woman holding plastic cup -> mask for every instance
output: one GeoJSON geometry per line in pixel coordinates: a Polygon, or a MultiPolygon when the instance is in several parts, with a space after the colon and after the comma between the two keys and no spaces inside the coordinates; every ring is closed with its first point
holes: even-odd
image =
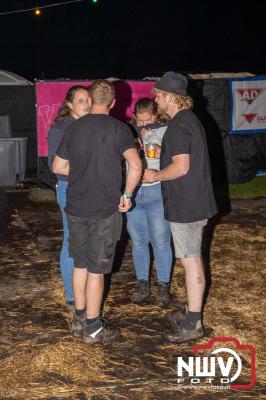
{"type": "MultiPolygon", "coordinates": [[[[161,307],[166,306],[169,302],[169,283],[173,258],[170,244],[171,236],[169,222],[165,220],[160,181],[150,184],[142,183],[137,189],[133,199],[134,206],[127,214],[127,228],[132,241],[132,254],[137,280],[137,285],[131,297],[133,303],[141,303],[150,296],[150,253],[149,244],[151,244],[155,261],[157,273],[157,291],[156,304],[161,307]]],[[[141,98],[136,102],[134,112],[134,123],[138,135],[138,139],[144,153],[143,162],[143,168],[155,169],[160,170],[160,150],[161,142],[167,126],[167,122],[166,118],[158,115],[157,105],[152,99],[146,98],[141,98]]]]}

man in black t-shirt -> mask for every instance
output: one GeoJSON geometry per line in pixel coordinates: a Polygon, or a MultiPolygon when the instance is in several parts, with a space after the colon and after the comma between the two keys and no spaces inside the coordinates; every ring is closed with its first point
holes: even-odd
{"type": "Polygon", "coordinates": [[[119,329],[112,329],[106,326],[100,316],[104,285],[104,275],[111,272],[116,244],[120,237],[122,224],[121,212],[127,212],[131,206],[131,196],[140,179],[142,168],[134,143],[133,135],[127,125],[111,117],[109,113],[115,102],[114,86],[106,80],[96,80],[89,89],[92,104],[91,113],[73,122],[67,130],[63,140],[60,145],[53,163],[53,173],[68,175],[68,188],[65,212],[66,211],[69,228],[69,254],[74,258],[73,288],[76,312],[71,327],[74,336],[83,338],[86,343],[110,342],[119,336],[119,329]],[[128,171],[124,193],[121,197],[122,176],[121,162],[123,157],[128,161],[128,171]]]}
{"type": "Polygon", "coordinates": [[[207,224],[207,220],[216,214],[217,210],[212,187],[211,175],[204,129],[197,117],[192,111],[192,100],[187,94],[187,80],[183,75],[168,71],[155,86],[153,90],[160,111],[169,115],[171,119],[162,141],[161,154],[161,171],[146,170],[144,176],[144,182],[162,181],[162,192],[166,218],[170,223],[174,243],[176,258],[180,258],[181,262],[185,269],[188,304],[185,316],[177,312],[171,313],[169,319],[181,322],[178,329],[165,335],[168,341],[180,343],[189,340],[203,337],[202,316],[202,305],[205,288],[205,280],[204,267],[201,255],[201,248],[203,228],[207,224]]]}

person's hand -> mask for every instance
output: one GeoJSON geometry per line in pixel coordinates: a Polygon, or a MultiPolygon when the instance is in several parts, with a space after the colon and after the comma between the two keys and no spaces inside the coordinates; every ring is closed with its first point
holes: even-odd
{"type": "Polygon", "coordinates": [[[120,212],[126,212],[132,207],[132,203],[131,199],[126,197],[127,196],[122,195],[120,198],[119,209],[120,212]]]}
{"type": "Polygon", "coordinates": [[[148,132],[149,132],[150,129],[147,127],[143,127],[140,132],[142,140],[143,138],[146,134],[148,132]]]}
{"type": "Polygon", "coordinates": [[[156,170],[150,169],[145,169],[142,181],[144,183],[154,183],[156,181],[155,176],[157,172],[156,170]]]}

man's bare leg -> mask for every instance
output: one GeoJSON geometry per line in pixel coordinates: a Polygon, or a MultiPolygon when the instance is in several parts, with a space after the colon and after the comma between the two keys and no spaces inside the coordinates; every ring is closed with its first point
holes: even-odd
{"type": "Polygon", "coordinates": [[[71,324],[72,335],[79,338],[83,338],[84,327],[86,316],[85,310],[86,308],[86,297],[85,293],[88,271],[87,273],[87,268],[74,268],[72,280],[75,306],[75,310],[76,309],[74,318],[71,324]]]}
{"type": "Polygon", "coordinates": [[[87,319],[92,319],[97,318],[100,314],[103,295],[104,287],[104,275],[102,274],[96,274],[88,272],[86,288],[86,305],[87,319]]]}
{"type": "Polygon", "coordinates": [[[203,299],[205,288],[205,279],[204,266],[203,262],[202,257],[198,257],[190,258],[185,258],[181,259],[181,262],[184,267],[185,271],[186,284],[188,301],[188,310],[192,312],[202,312],[202,307],[203,299]]]}
{"type": "Polygon", "coordinates": [[[101,308],[103,296],[104,288],[104,274],[95,274],[89,272],[88,275],[86,289],[86,308],[87,318],[85,323],[83,340],[88,344],[99,343],[107,343],[114,340],[118,339],[120,336],[120,330],[117,328],[106,327],[103,320],[100,317],[101,308]]]}
{"type": "Polygon", "coordinates": [[[75,308],[78,310],[84,310],[86,307],[86,290],[85,292],[86,287],[88,272],[87,273],[87,268],[74,268],[72,281],[73,285],[74,300],[75,304],[75,308]]]}
{"type": "Polygon", "coordinates": [[[202,309],[203,297],[205,289],[205,278],[203,261],[201,257],[185,258],[181,259],[181,262],[185,270],[186,283],[188,302],[188,311],[184,319],[180,320],[180,324],[178,328],[172,332],[167,333],[165,336],[168,341],[172,342],[181,343],[190,340],[198,339],[203,336],[204,332],[201,321],[202,317],[202,309]]]}

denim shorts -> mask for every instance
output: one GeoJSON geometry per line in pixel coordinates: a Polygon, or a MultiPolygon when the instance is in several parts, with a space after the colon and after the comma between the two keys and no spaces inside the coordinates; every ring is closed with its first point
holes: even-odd
{"type": "Polygon", "coordinates": [[[88,272],[99,274],[106,274],[111,272],[117,241],[120,239],[122,227],[122,217],[118,211],[106,218],[94,217],[90,218],[86,218],[69,215],[67,215],[69,230],[69,254],[74,260],[74,266],[77,268],[87,268],[88,272]]]}
{"type": "Polygon", "coordinates": [[[201,255],[201,249],[202,241],[203,229],[207,224],[207,219],[203,220],[189,223],[180,223],[170,222],[170,226],[174,244],[176,258],[191,258],[196,257],[201,255]]]}

